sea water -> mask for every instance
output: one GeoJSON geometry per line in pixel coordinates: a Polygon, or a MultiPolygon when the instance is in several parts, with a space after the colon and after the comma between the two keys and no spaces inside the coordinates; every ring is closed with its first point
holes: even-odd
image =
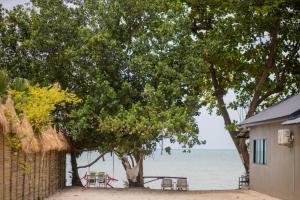
{"type": "MultiPolygon", "coordinates": [[[[238,177],[244,174],[244,169],[239,156],[236,150],[212,150],[194,149],[189,153],[185,153],[181,150],[172,150],[170,155],[164,152],[162,153],[159,151],[154,152],[152,156],[147,157],[144,161],[144,176],[163,176],[188,177],[189,190],[217,190],[234,189],[238,188],[238,177]]],[[[118,157],[110,154],[106,154],[103,161],[102,159],[89,168],[79,169],[79,173],[80,177],[84,177],[86,171],[106,172],[109,176],[114,177],[119,180],[112,183],[113,187],[121,188],[125,186],[124,182],[126,181],[126,174],[121,162],[118,157]]],[[[99,152],[84,152],[77,160],[78,166],[85,165],[92,161],[99,156],[99,152]]],[[[161,180],[160,180],[145,184],[145,187],[149,187],[153,189],[160,189],[161,180]]],[[[69,155],[67,158],[67,184],[70,184],[71,179],[69,171],[71,170],[69,155]]],[[[82,181],[85,184],[84,178],[82,181]]]]}

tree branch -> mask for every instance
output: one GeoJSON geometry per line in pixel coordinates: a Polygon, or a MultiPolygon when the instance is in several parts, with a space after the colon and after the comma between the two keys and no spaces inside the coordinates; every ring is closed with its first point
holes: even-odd
{"type": "Polygon", "coordinates": [[[138,19],[137,20],[137,21],[134,20],[131,26],[127,29],[128,37],[128,44],[130,45],[132,44],[132,40],[133,36],[135,30],[141,27],[144,22],[143,17],[145,17],[144,12],[142,12],[138,19]]]}
{"type": "Polygon", "coordinates": [[[134,167],[135,166],[133,157],[131,156],[133,155],[129,155],[130,158],[132,163],[132,167],[134,167]]]}
{"type": "Polygon", "coordinates": [[[219,83],[218,79],[217,78],[216,71],[213,66],[212,63],[209,68],[213,85],[214,89],[215,90],[214,95],[217,99],[220,111],[224,119],[225,123],[225,125],[227,125],[231,124],[231,120],[228,112],[226,108],[226,106],[223,98],[224,94],[225,93],[223,88],[222,87],[219,83]]]}
{"type": "Polygon", "coordinates": [[[103,157],[106,153],[104,153],[99,156],[92,162],[86,165],[82,166],[78,166],[77,169],[82,168],[86,168],[92,166],[94,164],[103,157]]]}
{"type": "Polygon", "coordinates": [[[282,82],[281,83],[277,85],[274,89],[267,92],[260,97],[257,102],[257,105],[259,105],[265,100],[272,95],[276,93],[277,93],[281,92],[284,88],[282,82]]]}
{"type": "Polygon", "coordinates": [[[247,113],[246,118],[248,118],[252,116],[255,112],[259,104],[258,104],[261,94],[263,87],[264,86],[266,82],[272,67],[274,66],[274,62],[276,53],[276,49],[277,45],[278,35],[280,24],[280,18],[277,18],[274,24],[274,28],[272,30],[270,34],[271,40],[271,42],[269,46],[269,54],[265,64],[263,72],[259,79],[257,84],[256,85],[255,91],[252,99],[250,103],[248,112],[247,113]]]}

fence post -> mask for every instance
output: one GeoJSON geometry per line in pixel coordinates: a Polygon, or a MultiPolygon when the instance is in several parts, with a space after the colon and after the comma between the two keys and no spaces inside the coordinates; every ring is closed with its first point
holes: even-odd
{"type": "Polygon", "coordinates": [[[3,133],[0,133],[0,164],[1,162],[0,167],[0,199],[4,199],[5,198],[4,195],[5,195],[4,193],[5,189],[4,187],[5,183],[4,174],[4,161],[5,163],[4,158],[4,137],[3,133]]]}

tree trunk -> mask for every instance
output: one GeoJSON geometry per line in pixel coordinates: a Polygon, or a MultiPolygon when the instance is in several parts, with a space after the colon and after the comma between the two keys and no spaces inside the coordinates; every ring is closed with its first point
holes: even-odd
{"type": "Polygon", "coordinates": [[[123,166],[126,172],[128,183],[130,188],[135,187],[144,187],[143,172],[143,155],[139,154],[135,154],[134,157],[136,164],[134,167],[132,162],[132,167],[128,159],[127,157],[127,159],[123,158],[122,161],[123,166]]]}
{"type": "Polygon", "coordinates": [[[77,155],[74,149],[72,149],[71,152],[71,158],[72,174],[72,186],[81,186],[81,187],[83,186],[78,173],[77,164],[76,157],[77,155]]]}
{"type": "MultiPolygon", "coordinates": [[[[231,124],[232,124],[226,105],[223,98],[225,94],[225,93],[217,78],[216,72],[213,65],[211,64],[210,68],[210,73],[214,89],[214,96],[216,97],[218,104],[219,109],[224,120],[225,125],[227,126],[231,124]]],[[[249,172],[249,152],[248,152],[245,138],[237,138],[237,134],[239,134],[235,131],[230,131],[229,129],[229,133],[235,145],[235,146],[239,153],[242,162],[247,173],[249,172]]]]}
{"type": "Polygon", "coordinates": [[[270,31],[270,37],[271,41],[269,47],[268,46],[269,53],[266,59],[266,63],[265,63],[263,72],[260,77],[258,81],[256,83],[255,91],[252,99],[250,103],[248,112],[246,116],[246,119],[252,116],[255,112],[260,102],[260,99],[262,95],[262,90],[268,80],[268,78],[270,74],[271,68],[275,66],[275,59],[277,47],[278,39],[278,34],[280,26],[280,21],[281,21],[279,17],[274,17],[274,22],[273,27],[270,31]]]}
{"type": "MultiPolygon", "coordinates": [[[[246,116],[246,119],[252,116],[255,112],[259,104],[269,96],[276,92],[278,90],[282,90],[281,86],[277,87],[269,93],[262,95],[262,89],[265,85],[271,69],[275,64],[275,59],[277,47],[278,34],[280,27],[280,15],[274,17],[274,22],[271,28],[270,32],[271,42],[268,48],[269,52],[266,61],[262,75],[256,83],[255,91],[252,99],[250,103],[248,112],[246,116]]],[[[216,71],[215,71],[213,63],[207,59],[207,57],[203,58],[210,64],[209,68],[213,86],[215,91],[214,95],[216,98],[218,103],[219,109],[221,113],[225,123],[225,125],[229,125],[232,123],[223,98],[225,94],[224,89],[217,78],[216,71]]],[[[231,137],[240,155],[242,161],[245,168],[246,172],[249,172],[249,153],[247,149],[246,140],[245,138],[237,138],[237,132],[233,131],[229,131],[231,137]]],[[[211,19],[208,24],[204,27],[199,27],[197,24],[197,19],[193,20],[193,25],[192,29],[193,33],[197,35],[201,41],[201,35],[199,35],[197,31],[202,29],[207,30],[212,30],[213,28],[211,23],[213,20],[211,19]]]]}
{"type": "Polygon", "coordinates": [[[143,171],[143,156],[139,154],[140,155],[135,155],[134,157],[136,161],[137,164],[138,162],[139,166],[139,170],[137,178],[137,182],[136,182],[134,187],[144,187],[143,171]]]}
{"type": "Polygon", "coordinates": [[[238,151],[242,160],[243,160],[243,162],[246,172],[249,173],[249,158],[250,160],[248,149],[246,143],[246,138],[239,138],[239,146],[238,151]]]}
{"type": "Polygon", "coordinates": [[[244,138],[237,138],[237,135],[238,133],[234,131],[229,131],[231,137],[240,156],[240,158],[244,166],[246,173],[250,172],[249,171],[249,154],[248,149],[246,143],[246,139],[244,138]]]}
{"type": "MultiPolygon", "coordinates": [[[[262,89],[266,82],[269,75],[271,69],[275,64],[275,59],[278,36],[279,27],[280,23],[280,18],[276,18],[274,22],[274,27],[271,31],[271,42],[269,46],[269,54],[266,61],[263,72],[256,84],[255,92],[249,106],[249,109],[246,116],[246,119],[252,116],[255,112],[258,106],[264,99],[269,96],[262,96],[262,89]]],[[[219,109],[224,119],[225,125],[229,125],[232,123],[223,98],[225,94],[221,85],[217,77],[216,71],[212,63],[210,63],[210,68],[209,68],[213,86],[215,91],[214,95],[217,98],[219,109]]],[[[245,168],[246,172],[249,172],[249,153],[247,147],[245,138],[236,138],[237,133],[233,131],[229,131],[231,137],[240,155],[242,161],[245,168]]],[[[272,93],[268,94],[271,95],[272,93]]]]}

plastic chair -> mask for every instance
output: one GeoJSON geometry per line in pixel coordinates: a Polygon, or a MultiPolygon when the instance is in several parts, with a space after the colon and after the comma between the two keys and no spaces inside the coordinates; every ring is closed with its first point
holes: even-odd
{"type": "Polygon", "coordinates": [[[87,177],[87,187],[90,187],[92,185],[96,186],[96,172],[90,172],[89,176],[88,174],[87,177]]]}
{"type": "Polygon", "coordinates": [[[163,178],[162,181],[161,186],[163,191],[164,190],[167,188],[171,188],[169,189],[173,190],[173,186],[172,179],[170,178],[163,178]]]}
{"type": "Polygon", "coordinates": [[[176,186],[177,190],[186,190],[187,191],[188,190],[188,186],[187,179],[186,179],[181,178],[177,179],[177,183],[176,186]]]}
{"type": "Polygon", "coordinates": [[[106,172],[98,172],[97,177],[98,178],[97,181],[100,187],[101,185],[102,183],[104,187],[107,187],[106,181],[107,177],[105,173],[106,172]]]}

